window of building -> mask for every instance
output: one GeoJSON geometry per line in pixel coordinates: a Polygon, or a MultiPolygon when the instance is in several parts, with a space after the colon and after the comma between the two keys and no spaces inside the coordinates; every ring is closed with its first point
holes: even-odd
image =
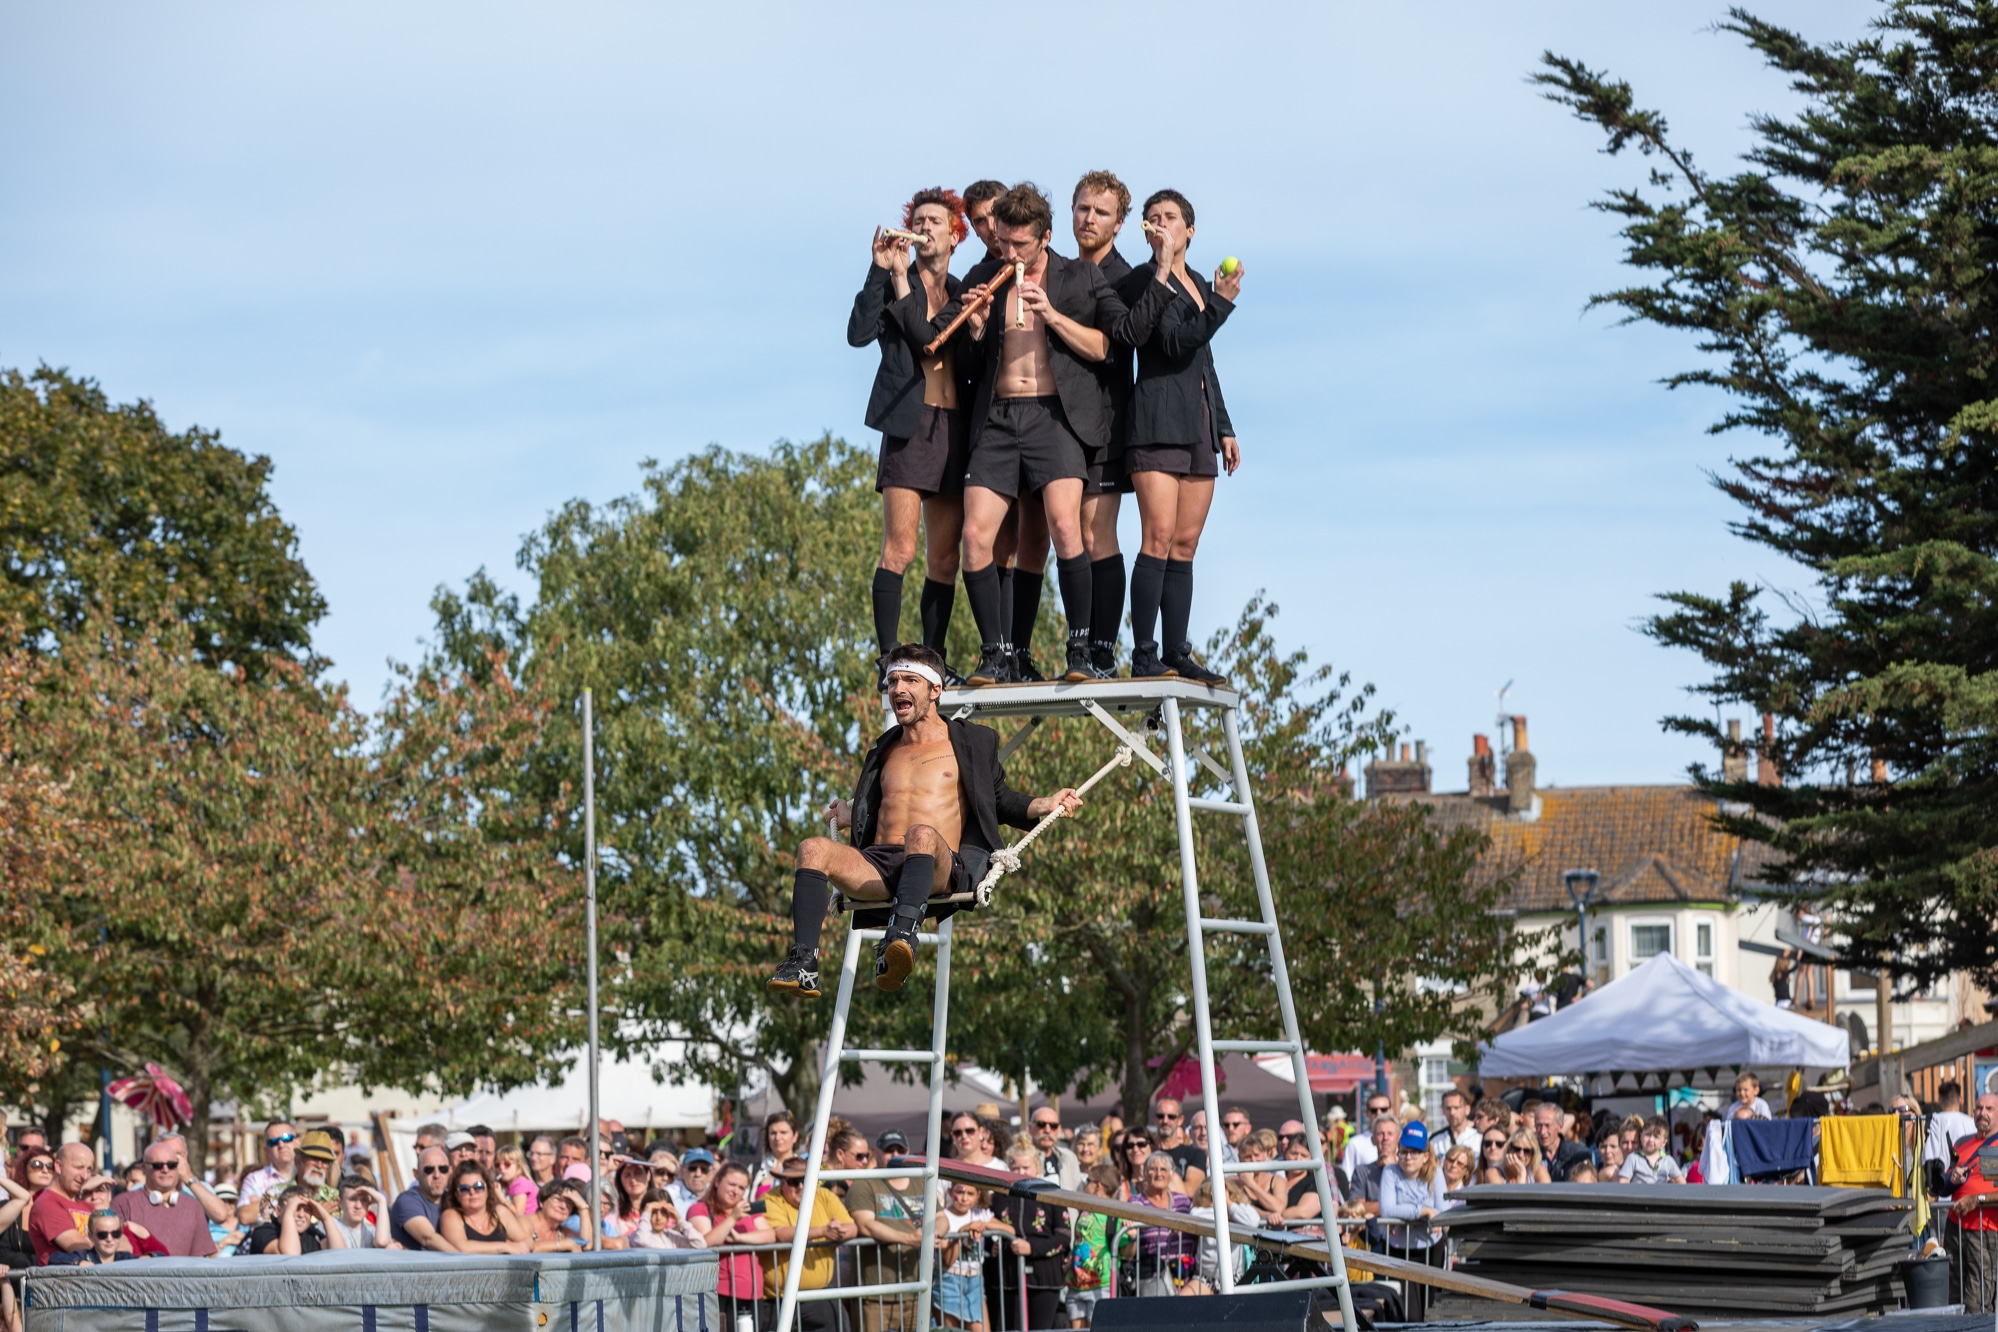
{"type": "Polygon", "coordinates": [[[1695,924],[1695,965],[1698,970],[1710,977],[1715,974],[1715,927],[1711,921],[1700,921],[1695,924]]]}
{"type": "Polygon", "coordinates": [[[1634,924],[1630,925],[1630,952],[1633,965],[1641,964],[1657,954],[1673,952],[1673,926],[1668,922],[1634,924]]]}
{"type": "Polygon", "coordinates": [[[1444,1093],[1455,1088],[1455,1083],[1449,1072],[1450,1058],[1443,1056],[1424,1056],[1420,1061],[1419,1079],[1420,1100],[1429,1123],[1441,1123],[1441,1098],[1444,1093]]]}
{"type": "Polygon", "coordinates": [[[1591,945],[1590,974],[1593,980],[1599,985],[1607,983],[1611,977],[1608,930],[1606,925],[1598,924],[1593,927],[1591,945]]]}

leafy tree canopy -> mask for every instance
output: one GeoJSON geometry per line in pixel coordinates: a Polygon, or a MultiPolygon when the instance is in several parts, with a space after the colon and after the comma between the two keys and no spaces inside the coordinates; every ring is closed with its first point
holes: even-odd
{"type": "MultiPolygon", "coordinates": [[[[1729,826],[1779,848],[1782,879],[1831,907],[1853,965],[1887,968],[1916,985],[1959,970],[1998,983],[1998,511],[1998,339],[1998,102],[1998,6],[1983,0],[1892,0],[1863,40],[1821,44],[1735,9],[1721,28],[1756,49],[1805,101],[1797,115],[1752,117],[1757,143],[1733,175],[1708,174],[1625,84],[1550,52],[1538,77],[1550,97],[1606,132],[1609,153],[1634,148],[1657,163],[1646,189],[1614,190],[1598,206],[1622,220],[1627,261],[1649,280],[1595,298],[1634,319],[1691,331],[1708,359],[1667,382],[1719,387],[1731,404],[1714,429],[1745,431],[1765,442],[1716,484],[1743,507],[1733,530],[1808,570],[1815,594],[1770,605],[1762,590],[1739,581],[1722,594],[1675,592],[1648,627],[1658,641],[1697,652],[1714,672],[1698,693],[1774,715],[1779,725],[1766,751],[1787,777],[1783,787],[1724,782],[1696,769],[1707,789],[1748,809],[1729,826]]],[[[1725,746],[1716,721],[1675,716],[1667,726],[1725,746]]]]}
{"type": "MultiPolygon", "coordinates": [[[[503,650],[542,695],[567,700],[595,689],[603,891],[619,956],[611,996],[619,1042],[642,1051],[667,1038],[688,1040],[692,1071],[726,1088],[751,1073],[767,1078],[789,1106],[810,1105],[831,1004],[769,1003],[763,985],[789,938],[788,906],[797,845],[825,829],[819,813],[831,797],[850,795],[862,752],[885,722],[872,690],[874,646],[866,608],[879,531],[870,457],[828,437],[754,456],[711,449],[668,467],[648,466],[642,492],[599,508],[569,504],[526,542],[519,560],[537,589],[525,605],[481,573],[461,593],[439,592],[439,644],[429,670],[464,670],[503,650]]],[[[1497,896],[1466,887],[1477,837],[1437,835],[1423,810],[1370,813],[1345,797],[1344,765],[1384,736],[1391,722],[1325,672],[1276,651],[1260,604],[1218,646],[1250,698],[1245,735],[1308,1039],[1323,1048],[1429,1039],[1468,1023],[1462,990],[1514,969],[1500,930],[1476,925],[1497,896]]],[[[1050,1086],[1116,1081],[1140,1108],[1187,1040],[1185,934],[1169,788],[1140,767],[1105,780],[1082,815],[1050,831],[991,910],[962,917],[953,988],[953,1055],[1050,1086]]],[[[1014,785],[1040,793],[1079,782],[1114,748],[1095,722],[1049,723],[1008,767],[1014,785]]],[[[1268,1038],[1279,1030],[1262,951],[1221,947],[1210,960],[1216,1020],[1268,1038]]],[[[897,997],[866,991],[851,1017],[855,1042],[927,1044],[930,1012],[917,987],[897,997]]],[[[1240,829],[1207,827],[1205,891],[1227,912],[1256,910],[1240,829]]],[[[518,776],[522,793],[547,793],[580,769],[577,716],[563,707],[518,776]]],[[[1049,615],[1037,645],[1052,660],[1063,630],[1049,615]]],[[[1207,721],[1195,722],[1200,744],[1226,754],[1207,721]]],[[[976,651],[960,615],[955,659],[976,651]]],[[[836,926],[827,933],[828,956],[844,943],[836,926]]]]}
{"type": "Polygon", "coordinates": [[[324,602],[296,552],[296,533],[279,515],[267,492],[271,462],[227,448],[212,431],[169,432],[146,402],[114,407],[94,382],[43,367],[31,375],[0,371],[0,614],[18,621],[31,644],[44,649],[76,633],[94,610],[104,605],[126,629],[150,624],[164,613],[186,625],[197,654],[211,664],[228,659],[258,671],[272,654],[298,656],[308,651],[310,627],[324,614],[324,602]]]}

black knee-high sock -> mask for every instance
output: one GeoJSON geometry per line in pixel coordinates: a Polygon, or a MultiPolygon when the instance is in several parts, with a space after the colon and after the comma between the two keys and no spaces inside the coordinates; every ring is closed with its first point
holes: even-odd
{"type": "Polygon", "coordinates": [[[963,574],[967,597],[982,644],[995,644],[1007,642],[1000,616],[1001,601],[999,572],[993,564],[979,570],[966,569],[963,574]]]}
{"type": "Polygon", "coordinates": [[[997,570],[999,605],[997,625],[998,631],[997,637],[987,634],[981,629],[981,636],[988,642],[999,641],[1009,643],[1015,642],[1013,633],[1014,605],[1013,597],[1014,571],[1013,566],[999,566],[997,570]]]}
{"type": "Polygon", "coordinates": [[[1164,566],[1162,599],[1161,603],[1165,652],[1179,651],[1180,645],[1188,642],[1188,628],[1193,590],[1193,562],[1168,560],[1164,566]]]}
{"type": "Polygon", "coordinates": [[[926,578],[921,591],[919,605],[923,644],[940,653],[944,653],[948,630],[954,604],[955,583],[926,578]]]}
{"type": "Polygon", "coordinates": [[[1114,646],[1118,638],[1125,603],[1126,570],[1123,556],[1120,552],[1091,562],[1091,605],[1090,636],[1092,643],[1114,646]]]}
{"type": "Polygon", "coordinates": [[[831,899],[831,891],[827,875],[822,871],[801,868],[795,871],[792,911],[795,946],[816,949],[819,945],[824,921],[831,899]]]}
{"type": "Polygon", "coordinates": [[[1057,579],[1060,589],[1064,614],[1067,620],[1069,642],[1086,644],[1092,619],[1092,582],[1091,565],[1086,553],[1078,552],[1075,556],[1057,559],[1057,579]]]}
{"type": "Polygon", "coordinates": [[[884,567],[876,567],[871,590],[874,623],[880,650],[883,656],[899,644],[899,628],[902,600],[903,576],[892,572],[884,567]]]}
{"type": "Polygon", "coordinates": [[[900,916],[913,916],[919,920],[932,890],[936,865],[935,855],[913,853],[906,856],[894,892],[895,915],[900,916]]]}
{"type": "Polygon", "coordinates": [[[1134,644],[1155,643],[1155,630],[1161,602],[1166,563],[1164,559],[1140,553],[1134,560],[1130,580],[1131,620],[1134,644]]]}
{"type": "Polygon", "coordinates": [[[1012,606],[1009,627],[1009,641],[1021,647],[1030,647],[1041,601],[1045,578],[1044,572],[1015,567],[1012,583],[1012,606]]]}

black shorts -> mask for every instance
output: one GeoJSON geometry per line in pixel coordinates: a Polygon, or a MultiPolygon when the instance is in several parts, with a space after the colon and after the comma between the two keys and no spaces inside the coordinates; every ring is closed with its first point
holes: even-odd
{"type": "MultiPolygon", "coordinates": [[[[861,849],[861,854],[874,866],[893,898],[908,854],[902,845],[878,844],[861,849]]],[[[952,894],[968,892],[971,887],[967,866],[954,850],[951,854],[951,865],[948,892],[952,894]]],[[[933,887],[930,895],[936,895],[933,887]]]]}
{"type": "Polygon", "coordinates": [[[1084,480],[1084,494],[1114,494],[1129,490],[1123,452],[1112,453],[1108,447],[1101,449],[1085,449],[1087,468],[1084,480]]]}
{"type": "Polygon", "coordinates": [[[1088,470],[1084,447],[1069,426],[1057,396],[995,399],[971,456],[966,482],[1011,497],[1037,491],[1052,481],[1084,478],[1088,470]]]}
{"type": "Polygon", "coordinates": [[[883,435],[877,469],[876,492],[892,487],[911,489],[926,497],[962,493],[969,452],[966,418],[960,410],[924,405],[917,434],[907,437],[883,435]]]}

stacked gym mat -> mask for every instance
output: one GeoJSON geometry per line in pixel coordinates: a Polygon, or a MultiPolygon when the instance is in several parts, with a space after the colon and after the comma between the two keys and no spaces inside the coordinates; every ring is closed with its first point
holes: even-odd
{"type": "Polygon", "coordinates": [[[1910,1202],[1885,1190],[1808,1186],[1716,1186],[1554,1184],[1476,1186],[1449,1195],[1464,1202],[1436,1218],[1456,1242],[1459,1265],[1467,1273],[1535,1289],[1558,1288],[1627,1299],[1692,1316],[1766,1318],[1893,1309],[1905,1303],[1900,1270],[1909,1255],[1910,1202]]]}

